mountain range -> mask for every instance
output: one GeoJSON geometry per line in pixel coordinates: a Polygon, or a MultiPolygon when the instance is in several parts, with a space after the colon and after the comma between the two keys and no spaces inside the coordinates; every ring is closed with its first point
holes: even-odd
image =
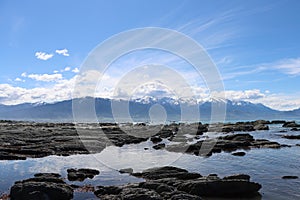
{"type": "MultiPolygon", "coordinates": [[[[189,102],[182,102],[169,98],[156,99],[154,98],[144,98],[132,100],[128,102],[123,100],[115,100],[104,98],[97,98],[87,97],[77,99],[69,100],[53,103],[41,103],[35,104],[27,103],[16,105],[4,105],[0,104],[0,119],[7,120],[43,121],[68,122],[73,122],[73,114],[72,109],[73,101],[75,101],[77,106],[81,107],[83,113],[87,103],[93,102],[95,105],[95,110],[99,121],[114,121],[114,116],[112,110],[112,103],[116,103],[119,105],[129,106],[129,111],[130,115],[134,121],[140,121],[148,122],[150,121],[149,112],[152,106],[158,104],[164,108],[168,121],[181,121],[181,109],[184,104],[184,108],[195,108],[196,105],[189,106],[189,102]]],[[[271,120],[280,119],[289,120],[294,119],[292,120],[300,119],[300,108],[292,111],[280,111],[272,109],[262,104],[255,104],[244,101],[238,101],[225,100],[226,106],[226,120],[228,121],[264,119],[271,120]]],[[[196,106],[199,107],[201,121],[209,121],[211,117],[211,110],[213,103],[218,104],[218,100],[210,100],[212,101],[198,102],[196,106]]],[[[85,121],[89,121],[89,116],[85,116],[84,115],[85,121]]]]}

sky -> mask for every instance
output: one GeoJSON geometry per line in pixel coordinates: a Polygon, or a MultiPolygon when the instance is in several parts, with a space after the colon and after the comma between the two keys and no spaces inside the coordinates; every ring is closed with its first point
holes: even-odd
{"type": "MultiPolygon", "coordinates": [[[[262,1],[220,0],[216,1],[196,0],[122,0],[96,0],[78,1],[60,0],[44,1],[30,0],[26,1],[8,0],[0,0],[0,103],[9,105],[22,103],[53,102],[71,99],[77,82],[81,77],[81,67],[94,48],[114,35],[128,30],[147,27],[158,27],[174,30],[186,35],[201,45],[215,64],[220,74],[225,89],[224,93],[227,99],[238,101],[242,100],[257,103],[262,103],[274,109],[283,110],[290,110],[300,108],[300,39],[299,35],[300,29],[300,2],[296,0],[262,1]]],[[[152,63],[169,66],[186,79],[199,100],[205,100],[210,97],[209,91],[203,79],[197,75],[191,65],[177,56],[160,50],[141,50],[124,55],[114,62],[102,76],[102,80],[97,89],[96,96],[108,98],[114,97],[116,85],[131,71],[137,66],[152,66],[152,63]]],[[[139,96],[153,95],[164,96],[173,94],[163,85],[151,82],[136,88],[135,93],[139,96]]],[[[90,71],[96,82],[99,77],[97,72],[90,71]]]]}

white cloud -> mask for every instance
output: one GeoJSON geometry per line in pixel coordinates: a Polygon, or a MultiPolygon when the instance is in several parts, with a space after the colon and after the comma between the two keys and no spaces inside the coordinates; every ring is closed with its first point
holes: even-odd
{"type": "MultiPolygon", "coordinates": [[[[249,101],[263,98],[264,96],[265,98],[265,94],[261,92],[261,91],[257,89],[252,89],[254,90],[248,90],[240,91],[230,90],[224,91],[225,97],[227,99],[237,101],[242,101],[247,100],[249,101]]],[[[217,94],[213,93],[216,97],[217,96],[221,94],[217,94]]]]}
{"type": "Polygon", "coordinates": [[[26,77],[33,79],[37,81],[50,82],[52,82],[60,80],[63,78],[62,74],[57,74],[57,73],[55,74],[30,74],[26,77]]]}
{"type": "Polygon", "coordinates": [[[27,73],[25,72],[24,72],[20,75],[23,77],[27,77],[27,73]]]}
{"type": "MultiPolygon", "coordinates": [[[[95,90],[96,89],[90,87],[86,81],[87,78],[92,78],[91,82],[98,81],[100,74],[96,74],[93,70],[88,77],[86,74],[81,77],[76,75],[70,79],[63,79],[62,76],[43,75],[29,74],[28,78],[32,77],[33,79],[46,81],[56,81],[53,85],[28,89],[20,87],[15,87],[8,84],[0,84],[0,103],[7,104],[18,104],[26,102],[34,103],[43,101],[46,102],[53,102],[67,100],[73,97],[81,97],[85,95],[97,97],[110,98],[114,97],[114,86],[118,83],[117,79],[104,75],[102,81],[101,86],[95,90]],[[76,81],[84,80],[87,85],[76,85],[78,91],[84,91],[81,93],[73,94],[73,91],[76,81]]],[[[238,91],[230,90],[224,91],[225,95],[227,99],[235,101],[248,101],[254,103],[261,103],[274,109],[283,110],[290,110],[300,108],[300,102],[299,93],[288,97],[282,94],[274,94],[269,91],[263,92],[254,88],[253,90],[238,91]]],[[[162,85],[151,83],[150,84],[137,87],[134,95],[141,97],[143,96],[156,95],[156,97],[165,97],[163,96],[175,97],[172,91],[162,85]]],[[[222,96],[223,94],[214,93],[210,94],[206,88],[196,87],[192,87],[200,101],[210,100],[208,98],[222,96]]]]}
{"type": "Polygon", "coordinates": [[[58,70],[54,70],[53,73],[58,73],[59,71],[58,70]]]}
{"type": "Polygon", "coordinates": [[[242,76],[253,74],[256,74],[265,71],[278,71],[284,74],[296,76],[300,75],[300,58],[286,58],[288,59],[283,59],[268,63],[254,64],[256,65],[243,66],[232,68],[227,72],[223,74],[223,80],[232,79],[237,77],[242,76]]]}
{"type": "Polygon", "coordinates": [[[289,58],[291,59],[287,59],[281,60],[275,63],[271,64],[270,65],[274,68],[279,70],[286,74],[291,75],[300,75],[300,58],[289,58]]]}
{"type": "Polygon", "coordinates": [[[56,50],[55,52],[60,55],[67,56],[69,56],[68,50],[66,48],[64,49],[56,50]]]}
{"type": "Polygon", "coordinates": [[[38,59],[43,60],[47,60],[53,57],[54,55],[53,54],[49,54],[44,52],[36,52],[35,55],[37,58],[38,59]]]}
{"type": "Polygon", "coordinates": [[[76,77],[74,77],[69,80],[62,80],[54,84],[53,86],[49,87],[37,87],[29,89],[24,88],[20,87],[15,87],[11,85],[7,84],[0,84],[0,103],[10,105],[18,104],[26,102],[32,103],[41,102],[49,102],[47,103],[61,101],[71,99],[72,97],[72,93],[74,84],[76,77]]]}
{"type": "Polygon", "coordinates": [[[73,69],[72,72],[75,73],[79,73],[79,69],[77,67],[73,69]]]}
{"type": "Polygon", "coordinates": [[[24,82],[26,81],[20,78],[16,78],[15,81],[20,82],[24,82]]]}
{"type": "Polygon", "coordinates": [[[72,69],[69,67],[65,67],[64,71],[70,71],[72,69]]]}

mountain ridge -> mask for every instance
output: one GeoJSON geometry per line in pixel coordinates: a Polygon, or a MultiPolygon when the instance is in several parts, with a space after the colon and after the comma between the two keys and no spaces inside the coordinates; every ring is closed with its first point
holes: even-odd
{"type": "MultiPolygon", "coordinates": [[[[164,108],[166,112],[168,121],[181,121],[181,107],[183,104],[188,107],[192,106],[190,101],[184,103],[179,100],[165,97],[160,99],[155,98],[139,99],[132,100],[128,102],[124,100],[116,100],[105,98],[100,98],[86,97],[76,99],[68,100],[52,103],[26,103],[15,105],[6,105],[0,104],[0,119],[37,121],[73,121],[72,103],[75,101],[77,105],[83,105],[87,103],[94,102],[97,116],[100,120],[112,121],[114,117],[111,106],[112,103],[118,102],[125,105],[128,104],[130,116],[137,121],[150,121],[149,114],[150,109],[153,105],[158,104],[164,108]]],[[[223,100],[226,104],[226,121],[241,120],[272,119],[300,119],[300,108],[290,111],[281,111],[270,108],[260,103],[256,104],[245,101],[239,101],[223,100]]],[[[210,120],[211,116],[211,110],[213,103],[219,104],[218,100],[213,100],[209,101],[203,101],[193,105],[199,107],[200,115],[200,120],[210,120]]]]}

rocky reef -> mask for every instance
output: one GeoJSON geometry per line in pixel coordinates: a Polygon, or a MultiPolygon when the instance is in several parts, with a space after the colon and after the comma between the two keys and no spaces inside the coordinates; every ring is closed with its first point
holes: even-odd
{"type": "Polygon", "coordinates": [[[207,176],[203,176],[197,173],[188,172],[187,170],[171,166],[162,167],[149,169],[139,173],[132,173],[133,176],[141,177],[145,179],[145,182],[118,186],[98,186],[95,195],[101,199],[153,199],[157,200],[168,199],[176,200],[183,199],[203,199],[200,197],[223,197],[231,199],[234,198],[258,196],[261,185],[250,181],[250,176],[243,174],[228,176],[220,179],[215,173],[207,176]]]}

